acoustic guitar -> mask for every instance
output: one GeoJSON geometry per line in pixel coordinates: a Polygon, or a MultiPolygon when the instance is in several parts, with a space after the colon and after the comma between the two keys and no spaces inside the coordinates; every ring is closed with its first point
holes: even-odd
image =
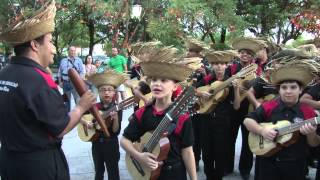
{"type": "MultiPolygon", "coordinates": [[[[87,128],[86,125],[79,123],[77,126],[78,135],[81,140],[86,142],[91,141],[95,139],[96,135],[98,135],[97,130],[101,130],[101,128],[99,124],[97,124],[97,123],[94,116],[91,115],[93,114],[87,114],[83,116],[81,118],[87,122],[91,122],[94,124],[94,128],[87,128]]],[[[127,109],[135,105],[136,105],[134,98],[135,97],[131,97],[124,100],[118,104],[114,105],[113,107],[108,110],[104,112],[103,111],[99,111],[100,114],[104,120],[105,125],[108,127],[110,127],[111,123],[109,117],[110,119],[110,113],[114,111],[118,111],[127,109]]]]}
{"type": "Polygon", "coordinates": [[[261,135],[250,132],[249,134],[249,138],[248,138],[250,150],[251,150],[253,154],[265,157],[267,157],[271,156],[279,151],[283,148],[287,147],[292,144],[296,142],[299,136],[299,132],[298,132],[300,128],[301,127],[307,123],[311,123],[313,125],[319,125],[320,121],[319,117],[315,117],[310,119],[294,123],[293,124],[286,120],[279,121],[275,124],[269,123],[260,123],[261,127],[266,127],[274,129],[278,132],[276,138],[272,141],[266,139],[262,136],[261,135]]]}
{"type": "MultiPolygon", "coordinates": [[[[161,162],[165,160],[170,149],[170,143],[168,138],[164,136],[168,128],[172,121],[176,121],[180,115],[185,113],[189,111],[189,108],[191,108],[197,99],[194,95],[195,89],[191,86],[185,88],[183,92],[178,97],[169,108],[170,108],[153,133],[149,132],[146,133],[141,137],[139,142],[134,142],[134,147],[140,152],[148,152],[153,154],[157,157],[157,161],[161,162]]],[[[153,171],[148,170],[147,168],[142,165],[135,159],[127,153],[125,159],[128,171],[135,180],[147,180],[151,179],[154,180],[158,178],[160,174],[162,165],[159,165],[157,169],[153,171]]]]}
{"type": "MultiPolygon", "coordinates": [[[[236,74],[231,77],[225,81],[216,81],[208,85],[197,88],[197,92],[207,92],[211,94],[213,94],[208,98],[210,99],[199,98],[199,99],[196,105],[198,110],[198,113],[204,114],[209,113],[214,110],[214,109],[218,103],[224,100],[227,96],[229,92],[227,87],[230,86],[233,80],[238,79],[248,80],[248,78],[250,79],[255,76],[255,72],[257,68],[257,64],[251,64],[243,68],[236,74]]],[[[241,85],[247,81],[241,81],[240,84],[241,85]]]]}

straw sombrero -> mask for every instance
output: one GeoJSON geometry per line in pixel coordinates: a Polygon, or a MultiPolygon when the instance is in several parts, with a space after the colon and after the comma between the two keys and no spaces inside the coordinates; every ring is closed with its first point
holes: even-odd
{"type": "Polygon", "coordinates": [[[135,64],[141,63],[139,62],[141,61],[146,61],[146,59],[149,59],[149,55],[153,53],[152,52],[159,48],[163,44],[159,41],[153,41],[149,42],[139,42],[132,45],[131,46],[131,57],[135,64]]]}
{"type": "Polygon", "coordinates": [[[304,45],[298,46],[297,49],[301,49],[302,50],[307,54],[311,56],[319,56],[320,54],[320,52],[314,44],[306,44],[304,45]]]}
{"type": "Polygon", "coordinates": [[[31,17],[23,20],[19,22],[16,22],[11,24],[0,32],[0,40],[12,46],[15,46],[30,41],[48,33],[53,32],[54,30],[55,25],[54,20],[56,11],[55,2],[54,0],[48,2],[31,17]]]}
{"type": "Polygon", "coordinates": [[[259,37],[256,39],[264,41],[267,46],[266,48],[268,52],[268,54],[272,55],[276,53],[281,49],[279,45],[275,44],[273,41],[266,37],[259,37]]]}
{"type": "Polygon", "coordinates": [[[266,43],[262,40],[256,39],[257,38],[242,37],[244,38],[239,38],[234,41],[233,40],[232,47],[235,49],[239,50],[243,50],[243,49],[252,51],[255,54],[260,50],[267,47],[266,43]]]}
{"type": "Polygon", "coordinates": [[[232,50],[227,50],[223,51],[209,51],[206,53],[206,57],[209,63],[227,63],[234,59],[234,58],[238,56],[238,53],[236,51],[232,50]]]}
{"type": "Polygon", "coordinates": [[[311,59],[301,59],[294,57],[285,57],[278,61],[279,62],[275,68],[270,71],[270,79],[272,84],[275,85],[279,85],[281,82],[289,80],[293,80],[297,81],[301,83],[303,87],[305,87],[313,81],[317,74],[319,74],[319,64],[315,61],[311,59]]]}
{"type": "Polygon", "coordinates": [[[145,75],[149,77],[163,78],[168,79],[179,81],[183,81],[188,77],[191,75],[192,71],[193,70],[185,65],[177,63],[183,59],[183,58],[176,48],[170,47],[163,47],[153,52],[148,56],[149,58],[143,60],[145,61],[141,62],[141,67],[145,75]]]}
{"type": "Polygon", "coordinates": [[[120,86],[126,79],[126,75],[121,73],[118,73],[112,70],[108,70],[101,73],[97,73],[92,75],[88,77],[88,80],[92,83],[97,87],[99,87],[103,85],[110,85],[116,88],[120,86]]]}
{"type": "Polygon", "coordinates": [[[209,48],[205,43],[193,38],[189,38],[191,37],[185,39],[185,44],[186,48],[190,51],[195,51],[199,52],[206,49],[210,49],[209,48]]]}

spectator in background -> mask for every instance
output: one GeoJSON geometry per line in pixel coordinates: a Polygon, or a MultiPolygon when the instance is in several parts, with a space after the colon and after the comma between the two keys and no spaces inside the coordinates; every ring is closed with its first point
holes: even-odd
{"type": "Polygon", "coordinates": [[[108,65],[110,68],[115,70],[116,72],[123,73],[127,72],[127,59],[123,56],[118,54],[118,49],[116,48],[112,48],[112,56],[108,64],[108,65]]]}
{"type": "Polygon", "coordinates": [[[85,70],[86,72],[85,77],[87,77],[91,75],[96,73],[97,69],[95,65],[91,64],[93,63],[93,59],[91,55],[87,55],[85,59],[85,70]]]}
{"type": "MultiPolygon", "coordinates": [[[[119,73],[127,73],[127,60],[124,56],[120,55],[119,56],[118,49],[116,48],[112,48],[112,56],[108,64],[109,68],[113,69],[114,70],[119,73]]],[[[123,84],[122,84],[118,87],[117,91],[120,92],[121,96],[121,98],[123,101],[126,97],[125,88],[123,84]]],[[[119,101],[120,103],[120,100],[119,101]]]]}
{"type": "Polygon", "coordinates": [[[74,98],[75,102],[78,102],[79,98],[79,96],[70,80],[68,76],[68,71],[70,68],[74,68],[79,74],[81,78],[84,78],[85,74],[85,71],[84,66],[82,60],[78,57],[76,55],[76,50],[75,46],[70,46],[68,50],[68,57],[62,59],[60,63],[60,66],[58,72],[59,83],[63,88],[64,93],[66,94],[69,100],[69,104],[67,104],[69,110],[70,110],[71,98],[71,93],[74,98]]]}

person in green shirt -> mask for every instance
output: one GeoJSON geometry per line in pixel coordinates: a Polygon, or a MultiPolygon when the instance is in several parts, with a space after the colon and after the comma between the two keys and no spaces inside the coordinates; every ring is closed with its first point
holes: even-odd
{"type": "Polygon", "coordinates": [[[109,67],[119,73],[123,73],[127,72],[127,59],[123,56],[118,54],[118,49],[116,48],[112,48],[112,56],[108,64],[109,67]]]}

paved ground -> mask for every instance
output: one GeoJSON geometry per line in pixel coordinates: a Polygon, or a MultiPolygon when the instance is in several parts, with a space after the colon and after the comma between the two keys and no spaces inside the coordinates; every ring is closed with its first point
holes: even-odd
{"type": "MultiPolygon", "coordinates": [[[[63,144],[63,148],[67,158],[69,164],[71,176],[71,180],[89,180],[94,179],[94,169],[93,162],[91,154],[91,143],[83,142],[78,138],[76,129],[75,129],[64,137],[63,144]]],[[[121,148],[121,157],[119,165],[120,171],[120,176],[121,180],[130,180],[131,178],[126,169],[124,159],[125,153],[121,148]]],[[[241,132],[239,134],[236,146],[236,161],[238,162],[240,150],[241,142],[241,132]]],[[[224,177],[225,180],[232,180],[241,179],[239,173],[236,169],[233,174],[224,177]]],[[[124,112],[122,127],[126,127],[128,123],[126,119],[132,112],[131,108],[124,112]]],[[[198,173],[198,180],[204,180],[205,176],[203,172],[203,166],[202,161],[200,165],[200,170],[198,173]]],[[[315,171],[316,170],[312,169],[311,170],[310,176],[314,177],[315,171]]],[[[253,179],[253,176],[251,172],[251,179],[253,179]]],[[[236,168],[237,164],[236,162],[236,168]]],[[[104,178],[107,179],[107,177],[104,178]]]]}

